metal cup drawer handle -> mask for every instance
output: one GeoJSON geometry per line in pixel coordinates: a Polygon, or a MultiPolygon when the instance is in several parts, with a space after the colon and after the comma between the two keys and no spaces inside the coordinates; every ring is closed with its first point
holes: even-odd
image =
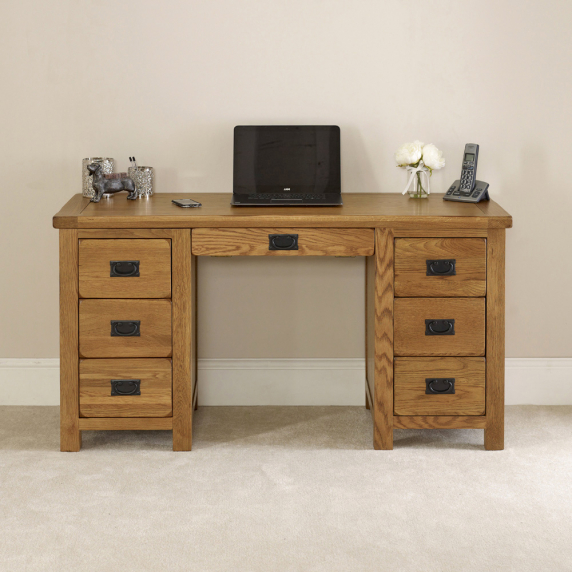
{"type": "Polygon", "coordinates": [[[428,336],[451,335],[455,335],[455,329],[454,327],[455,323],[455,319],[426,319],[425,322],[426,328],[425,335],[428,336]]]}
{"type": "Polygon", "coordinates": [[[298,250],[298,234],[269,234],[269,250],[298,250]]]}
{"type": "Polygon", "coordinates": [[[118,320],[111,320],[111,337],[140,337],[140,320],[130,320],[124,321],[118,320]]]}
{"type": "Polygon", "coordinates": [[[456,259],[437,259],[435,260],[426,260],[426,264],[427,268],[426,273],[427,276],[449,276],[456,275],[456,259]]]}
{"type": "Polygon", "coordinates": [[[139,269],[140,261],[138,260],[126,260],[122,261],[110,261],[110,277],[139,277],[140,275],[139,269]]]}
{"type": "Polygon", "coordinates": [[[455,378],[426,378],[426,394],[455,394],[455,378]]]}
{"type": "Polygon", "coordinates": [[[140,387],[141,381],[140,379],[113,379],[115,380],[110,380],[111,384],[111,396],[141,395],[140,387]]]}

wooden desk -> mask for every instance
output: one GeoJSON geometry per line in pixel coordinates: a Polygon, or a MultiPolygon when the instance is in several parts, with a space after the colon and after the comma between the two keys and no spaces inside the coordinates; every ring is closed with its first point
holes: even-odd
{"type": "Polygon", "coordinates": [[[198,209],[181,209],[170,202],[187,195],[160,192],[149,199],[127,201],[123,195],[95,204],[79,195],[74,196],[52,220],[60,235],[61,451],[79,451],[82,430],[173,430],[173,450],[191,450],[193,409],[197,407],[196,344],[196,256],[366,256],[366,405],[372,411],[374,449],[393,449],[393,428],[472,428],[485,430],[485,449],[496,450],[504,448],[504,275],[505,229],[512,226],[512,218],[494,201],[472,204],[445,202],[438,193],[417,201],[397,194],[345,194],[343,207],[230,207],[230,194],[193,194],[204,205],[198,209]],[[298,250],[269,250],[269,235],[298,235],[298,250]]]}

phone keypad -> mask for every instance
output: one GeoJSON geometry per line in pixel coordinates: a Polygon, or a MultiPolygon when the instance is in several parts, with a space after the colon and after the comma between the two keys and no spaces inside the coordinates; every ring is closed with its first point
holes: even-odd
{"type": "Polygon", "coordinates": [[[474,165],[468,162],[464,162],[461,176],[460,185],[460,189],[464,195],[469,196],[471,193],[474,182],[474,165]]]}

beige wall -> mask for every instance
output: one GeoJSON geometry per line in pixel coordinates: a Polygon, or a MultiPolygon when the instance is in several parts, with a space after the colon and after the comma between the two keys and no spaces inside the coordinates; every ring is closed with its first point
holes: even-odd
{"type": "MultiPolygon", "coordinates": [[[[480,143],[479,179],[490,181],[492,196],[513,215],[515,228],[507,233],[507,355],[515,357],[572,357],[571,228],[570,135],[572,131],[570,96],[572,92],[571,3],[567,1],[325,1],[310,0],[206,1],[55,1],[3,0],[0,10],[0,158],[1,174],[0,357],[56,357],[58,353],[58,309],[57,232],[51,228],[51,217],[80,187],[81,158],[103,154],[117,158],[119,169],[126,169],[129,154],[157,168],[157,191],[218,192],[231,190],[232,129],[235,124],[294,123],[335,123],[341,125],[344,192],[397,192],[404,186],[405,174],[393,165],[393,152],[400,143],[417,138],[442,147],[448,166],[432,178],[433,190],[442,191],[458,176],[464,143],[480,143]]],[[[200,260],[200,356],[205,357],[358,357],[363,355],[363,261],[309,259],[305,260],[200,260]]]]}

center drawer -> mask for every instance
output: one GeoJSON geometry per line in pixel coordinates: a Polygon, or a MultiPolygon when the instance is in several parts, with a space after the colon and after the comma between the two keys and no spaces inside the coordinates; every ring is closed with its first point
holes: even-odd
{"type": "Polygon", "coordinates": [[[79,361],[79,404],[81,417],[170,417],[172,413],[172,372],[170,359],[90,359],[79,361]]]}
{"type": "Polygon", "coordinates": [[[172,355],[171,338],[171,300],[98,300],[90,299],[79,301],[79,353],[81,357],[90,358],[133,357],[168,357],[172,355]]]}
{"type": "Polygon", "coordinates": [[[371,256],[374,252],[374,229],[318,229],[306,228],[296,229],[274,228],[247,228],[233,229],[199,228],[192,231],[192,254],[199,256],[297,256],[305,255],[324,256],[371,256]]]}
{"type": "Polygon", "coordinates": [[[485,298],[395,298],[394,303],[394,352],[396,356],[485,356],[485,298]]]}

